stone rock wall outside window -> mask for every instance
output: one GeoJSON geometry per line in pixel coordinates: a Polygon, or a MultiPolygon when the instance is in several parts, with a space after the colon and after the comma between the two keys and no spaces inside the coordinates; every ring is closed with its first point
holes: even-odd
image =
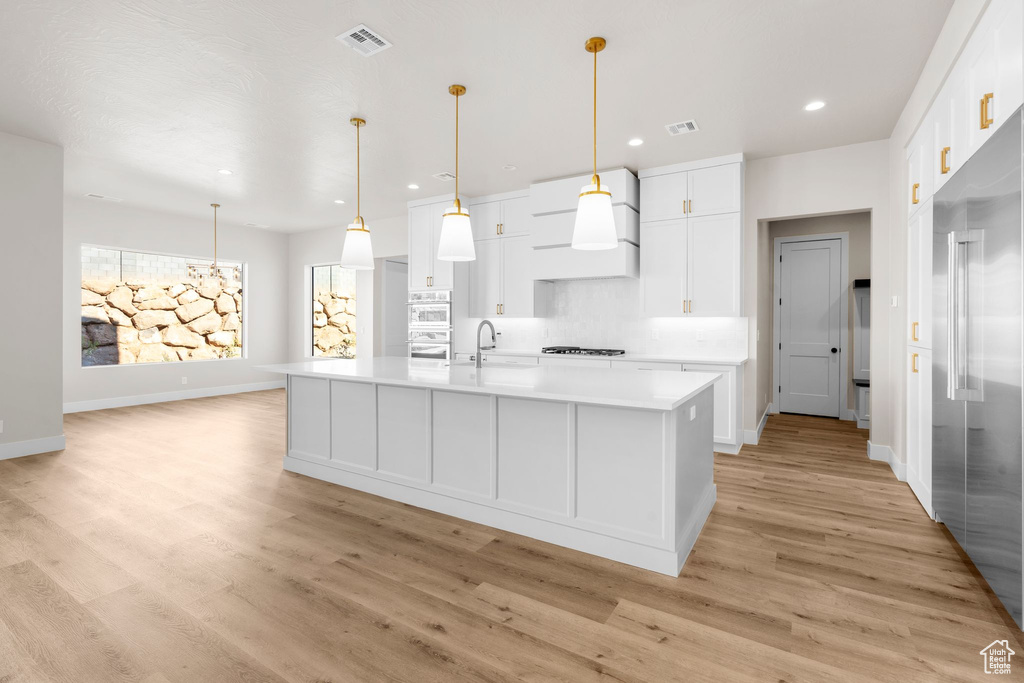
{"type": "Polygon", "coordinates": [[[312,275],[313,288],[312,295],[312,355],[316,357],[330,357],[351,359],[356,357],[356,283],[355,272],[336,265],[330,266],[312,266],[312,275]]]}
{"type": "Polygon", "coordinates": [[[185,263],[204,263],[198,259],[187,259],[83,247],[83,277],[81,289],[81,341],[83,366],[92,366],[237,358],[242,355],[243,309],[242,281],[229,281],[224,284],[195,285],[184,274],[185,263]]]}

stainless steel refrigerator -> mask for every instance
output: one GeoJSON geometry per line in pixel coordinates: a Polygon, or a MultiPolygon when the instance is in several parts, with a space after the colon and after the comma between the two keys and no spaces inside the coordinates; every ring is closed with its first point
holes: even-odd
{"type": "Polygon", "coordinates": [[[1019,626],[1023,626],[1022,551],[1022,363],[1024,308],[1022,266],[1022,115],[1019,109],[933,197],[933,402],[932,421],[933,503],[937,516],[965,550],[1019,626]]]}

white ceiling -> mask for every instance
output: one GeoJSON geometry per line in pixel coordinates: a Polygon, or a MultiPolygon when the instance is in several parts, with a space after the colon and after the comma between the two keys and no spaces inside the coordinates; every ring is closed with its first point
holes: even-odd
{"type": "Polygon", "coordinates": [[[754,159],[889,137],[953,0],[446,0],[13,0],[4,3],[0,34],[0,130],[65,146],[67,194],[102,193],[141,206],[208,218],[210,200],[220,200],[224,220],[292,231],[347,223],[355,213],[355,140],[349,117],[363,115],[363,214],[367,221],[402,214],[407,201],[453,190],[430,175],[453,168],[454,99],[446,88],[457,81],[469,88],[460,105],[462,126],[461,188],[468,197],[523,188],[532,181],[589,171],[592,57],[582,48],[589,35],[606,36],[609,45],[599,58],[599,167],[643,168],[742,151],[754,159]],[[383,34],[395,46],[366,59],[333,38],[360,22],[383,34]],[[701,132],[670,138],[663,126],[696,118],[701,132]],[[829,105],[809,114],[802,107],[817,98],[829,105]],[[638,135],[646,144],[630,148],[625,142],[638,135]]]}

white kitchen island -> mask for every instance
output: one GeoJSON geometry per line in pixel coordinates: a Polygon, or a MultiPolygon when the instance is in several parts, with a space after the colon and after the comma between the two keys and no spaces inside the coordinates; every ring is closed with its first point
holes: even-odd
{"type": "Polygon", "coordinates": [[[263,368],[287,375],[288,423],[286,470],[665,574],[677,576],[715,502],[712,422],[714,373],[649,372],[627,373],[604,369],[534,366],[495,366],[476,369],[473,365],[394,357],[359,360],[317,360],[263,368]]]}

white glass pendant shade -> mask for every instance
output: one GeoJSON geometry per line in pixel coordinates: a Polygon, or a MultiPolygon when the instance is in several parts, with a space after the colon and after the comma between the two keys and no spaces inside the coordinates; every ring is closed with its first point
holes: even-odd
{"type": "Polygon", "coordinates": [[[442,216],[441,234],[439,240],[437,258],[444,261],[454,261],[458,262],[475,260],[475,250],[470,218],[468,211],[456,203],[442,216]]]}
{"type": "Polygon", "coordinates": [[[340,265],[344,268],[356,270],[374,270],[373,254],[369,230],[361,223],[354,223],[349,225],[345,235],[341,261],[340,265]]]}
{"type": "Polygon", "coordinates": [[[618,245],[618,238],[615,226],[610,191],[606,185],[600,185],[600,191],[597,185],[591,184],[582,188],[576,214],[573,236],[571,245],[573,249],[584,250],[602,250],[615,249],[618,245]]]}

